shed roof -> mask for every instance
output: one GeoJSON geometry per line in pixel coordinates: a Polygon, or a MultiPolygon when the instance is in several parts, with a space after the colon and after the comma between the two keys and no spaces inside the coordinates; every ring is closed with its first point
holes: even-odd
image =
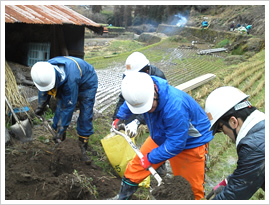
{"type": "Polygon", "coordinates": [[[39,24],[70,24],[84,26],[100,34],[103,32],[103,27],[100,25],[64,5],[5,5],[5,23],[16,23],[39,24]]]}

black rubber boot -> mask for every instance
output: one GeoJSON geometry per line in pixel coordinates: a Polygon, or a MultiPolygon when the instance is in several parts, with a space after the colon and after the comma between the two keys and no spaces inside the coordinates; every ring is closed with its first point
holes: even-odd
{"type": "Polygon", "coordinates": [[[85,164],[89,165],[91,164],[91,160],[87,154],[86,152],[87,150],[88,145],[88,141],[89,137],[79,136],[79,146],[81,149],[81,151],[82,155],[81,160],[85,162],[85,164]]]}
{"type": "Polygon", "coordinates": [[[138,184],[135,183],[130,181],[129,179],[125,178],[125,176],[123,176],[123,177],[120,190],[118,200],[130,200],[133,194],[137,191],[138,187],[138,184]]]}

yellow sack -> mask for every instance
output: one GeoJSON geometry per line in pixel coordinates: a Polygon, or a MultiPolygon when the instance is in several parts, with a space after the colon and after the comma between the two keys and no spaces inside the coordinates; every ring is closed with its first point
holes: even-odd
{"type": "MultiPolygon", "coordinates": [[[[111,133],[104,137],[101,141],[102,145],[105,152],[111,164],[115,170],[119,175],[122,178],[126,169],[126,167],[129,161],[133,159],[133,158],[136,154],[135,152],[128,143],[123,136],[119,135],[116,135],[115,133],[111,133]]],[[[150,187],[150,176],[143,180],[139,185],[147,188],[150,187]]],[[[134,138],[132,138],[133,143],[135,144],[134,138]]]]}

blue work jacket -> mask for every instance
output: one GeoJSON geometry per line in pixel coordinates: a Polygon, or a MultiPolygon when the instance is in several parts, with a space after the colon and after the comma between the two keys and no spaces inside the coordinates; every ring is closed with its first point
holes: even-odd
{"type": "MultiPolygon", "coordinates": [[[[156,164],[171,158],[175,156],[184,150],[198,147],[207,143],[213,139],[212,131],[209,131],[210,126],[210,122],[205,112],[201,107],[190,95],[168,84],[166,80],[155,76],[151,76],[158,89],[159,98],[158,105],[155,111],[151,113],[144,113],[144,117],[149,129],[151,137],[155,143],[159,146],[151,151],[148,155],[148,159],[151,163],[156,164]]],[[[117,117],[120,119],[127,119],[132,114],[125,102],[120,108],[117,117]]]]}

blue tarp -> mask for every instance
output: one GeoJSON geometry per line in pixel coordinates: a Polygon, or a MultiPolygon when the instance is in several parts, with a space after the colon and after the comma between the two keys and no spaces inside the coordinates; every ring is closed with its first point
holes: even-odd
{"type": "MultiPolygon", "coordinates": [[[[29,107],[25,106],[26,107],[16,108],[12,110],[16,113],[26,112],[29,111],[29,107]]],[[[9,116],[13,113],[9,112],[9,116]]]]}

